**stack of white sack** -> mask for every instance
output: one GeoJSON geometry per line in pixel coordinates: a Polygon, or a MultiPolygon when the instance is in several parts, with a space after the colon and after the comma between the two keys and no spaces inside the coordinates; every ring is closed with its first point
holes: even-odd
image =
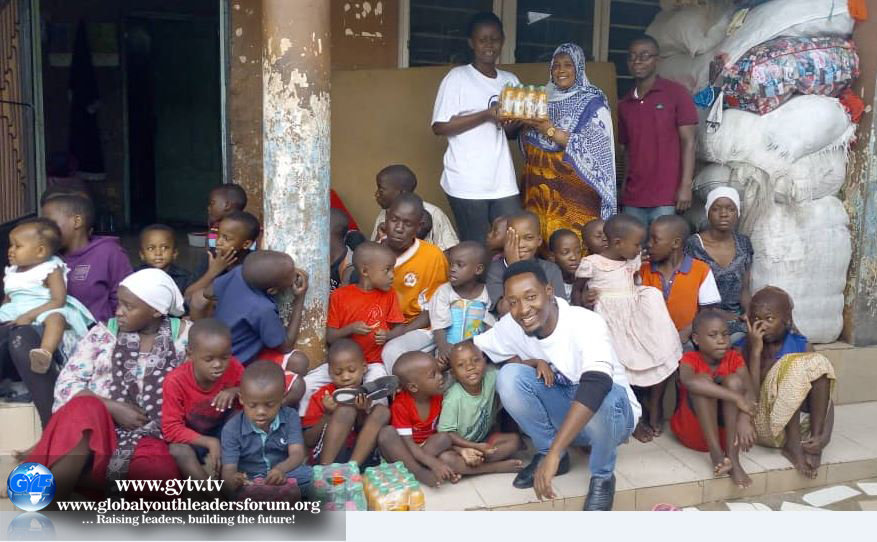
{"type": "MultiPolygon", "coordinates": [[[[842,330],[845,282],[851,255],[848,215],[836,196],[845,182],[847,151],[857,129],[839,99],[822,95],[798,95],[763,115],[735,109],[724,109],[718,126],[712,125],[709,132],[703,121],[698,128],[698,166],[695,181],[695,198],[703,201],[710,190],[718,186],[732,186],[740,192],[742,202],[740,232],[751,236],[753,246],[752,291],[771,284],[787,290],[795,304],[794,318],[799,329],[814,344],[835,341],[842,330]]],[[[740,26],[731,29],[734,10],[732,2],[721,1],[705,6],[670,7],[674,0],[668,0],[646,33],[657,39],[662,53],[657,73],[681,84],[694,94],[709,85],[710,62],[720,55],[723,66],[732,66],[752,48],[780,36],[816,37],[821,36],[850,37],[854,25],[845,0],[772,0],[751,8],[740,26]]],[[[701,226],[706,217],[700,211],[687,215],[701,226]]],[[[707,111],[700,110],[702,120],[707,111]]]]}
{"type": "Polygon", "coordinates": [[[706,4],[687,7],[672,7],[674,2],[662,2],[662,9],[645,32],[656,39],[661,49],[661,58],[658,68],[659,75],[681,83],[693,93],[709,84],[709,64],[717,55],[724,55],[723,61],[726,66],[734,65],[750,48],[780,36],[810,37],[825,36],[851,36],[855,21],[850,17],[846,0],[774,0],[758,5],[750,10],[740,26],[729,30],[735,8],[730,0],[714,0],[706,4]]]}

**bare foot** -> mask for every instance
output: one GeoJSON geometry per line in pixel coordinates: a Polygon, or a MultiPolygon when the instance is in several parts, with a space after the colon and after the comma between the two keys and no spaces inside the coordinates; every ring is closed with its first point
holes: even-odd
{"type": "Polygon", "coordinates": [[[650,429],[653,436],[655,438],[659,437],[663,432],[664,425],[663,421],[658,421],[650,423],[650,429]]]}
{"type": "Polygon", "coordinates": [[[752,480],[744,470],[741,465],[737,464],[732,467],[730,476],[732,480],[740,489],[744,489],[752,485],[752,480]]]}
{"type": "Polygon", "coordinates": [[[633,437],[640,441],[640,442],[647,443],[653,440],[654,436],[653,436],[651,428],[647,424],[640,420],[637,425],[633,433],[633,437]]]}
{"type": "Polygon", "coordinates": [[[441,480],[433,474],[431,470],[421,468],[413,473],[416,479],[422,484],[426,486],[433,487],[439,487],[441,484],[441,480]]]}
{"type": "Polygon", "coordinates": [[[816,471],[810,467],[804,455],[803,449],[798,446],[791,446],[787,444],[782,448],[781,452],[799,472],[804,476],[811,479],[816,477],[816,471]]]}
{"type": "Polygon", "coordinates": [[[805,461],[810,467],[813,471],[813,477],[815,478],[817,474],[817,471],[821,465],[821,461],[822,451],[813,454],[805,452],[804,457],[805,461]]]}
{"type": "Polygon", "coordinates": [[[524,461],[517,459],[506,459],[496,463],[498,468],[497,472],[501,472],[505,473],[510,472],[517,472],[521,470],[524,466],[524,461]]]}
{"type": "Polygon", "coordinates": [[[720,477],[725,475],[732,471],[733,469],[732,463],[728,457],[724,457],[719,461],[714,463],[714,477],[720,477]]]}

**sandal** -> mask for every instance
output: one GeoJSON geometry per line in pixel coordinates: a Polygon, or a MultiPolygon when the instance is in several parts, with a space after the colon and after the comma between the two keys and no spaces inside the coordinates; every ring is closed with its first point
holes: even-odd
{"type": "Polygon", "coordinates": [[[378,378],[373,381],[365,383],[361,386],[356,388],[347,388],[337,389],[333,394],[333,398],[335,402],[341,405],[352,405],[359,394],[365,394],[367,398],[373,401],[379,400],[393,395],[397,390],[399,385],[399,381],[397,377],[391,375],[378,378]]]}

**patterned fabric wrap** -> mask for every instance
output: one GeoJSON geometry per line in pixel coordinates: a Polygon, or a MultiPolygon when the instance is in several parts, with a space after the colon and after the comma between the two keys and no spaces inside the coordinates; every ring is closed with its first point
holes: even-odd
{"type": "Polygon", "coordinates": [[[107,478],[113,489],[115,480],[124,479],[140,438],[146,436],[161,438],[161,427],[162,387],[165,376],[176,366],[178,359],[175,349],[169,319],[163,318],[150,353],[140,356],[140,334],[130,332],[120,332],[112,356],[112,383],[110,387],[110,399],[136,405],[143,409],[148,421],[141,427],[131,430],[116,425],[117,446],[109,462],[107,473],[107,478]],[[146,370],[141,382],[136,375],[141,364],[146,364],[146,370]]]}
{"type": "Polygon", "coordinates": [[[859,64],[855,44],[850,40],[838,37],[780,37],[752,48],[732,66],[726,68],[720,79],[726,106],[760,114],[765,114],[777,108],[797,94],[810,94],[836,97],[859,76],[859,64]]]}
{"type": "MultiPolygon", "coordinates": [[[[798,410],[812,388],[812,382],[823,376],[830,380],[831,395],[834,396],[836,377],[833,367],[828,359],[822,354],[806,352],[786,354],[772,366],[762,383],[754,422],[758,444],[779,448],[785,443],[785,428],[791,418],[798,410]]],[[[802,420],[801,435],[809,434],[809,425],[802,420]]]]}
{"type": "Polygon", "coordinates": [[[597,119],[600,108],[608,108],[608,102],[602,90],[590,83],[585,72],[585,55],[580,46],[570,43],[564,43],[555,50],[549,70],[549,81],[547,85],[549,118],[554,125],[570,134],[568,143],[565,150],[549,138],[534,130],[527,130],[521,140],[521,146],[531,145],[549,152],[563,152],[563,160],[573,167],[579,178],[595,190],[600,197],[600,215],[604,220],[616,212],[616,188],[612,134],[612,127],[597,119]],[[558,54],[568,54],[575,65],[576,74],[573,86],[565,90],[558,89],[551,81],[551,67],[558,54]]]}

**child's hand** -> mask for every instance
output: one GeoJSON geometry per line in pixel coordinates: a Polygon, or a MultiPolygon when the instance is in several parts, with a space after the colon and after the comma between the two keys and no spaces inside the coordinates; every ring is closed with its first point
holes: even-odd
{"type": "Polygon", "coordinates": [[[754,446],[756,439],[756,434],[750,417],[738,417],[737,431],[736,434],[735,443],[741,451],[747,452],[754,446]]]}
{"type": "Polygon", "coordinates": [[[141,427],[147,423],[148,419],[145,413],[140,407],[124,402],[116,402],[111,412],[113,420],[119,425],[126,429],[133,430],[141,427]]]}
{"type": "Polygon", "coordinates": [[[474,448],[460,448],[458,451],[467,466],[472,467],[476,467],[484,462],[484,456],[482,452],[474,448]]]}
{"type": "Polygon", "coordinates": [[[238,396],[238,389],[226,389],[219,392],[212,401],[211,404],[216,410],[222,412],[232,407],[238,396]]]}
{"type": "Polygon", "coordinates": [[[593,309],[597,300],[599,296],[599,292],[595,289],[589,289],[584,292],[583,297],[583,304],[586,308],[593,309]]]}
{"type": "Polygon", "coordinates": [[[292,289],[293,295],[297,298],[304,296],[308,289],[309,285],[309,276],[303,269],[297,268],[295,270],[295,277],[292,289]]]}
{"type": "Polygon", "coordinates": [[[212,252],[208,251],[208,271],[215,275],[221,274],[237,260],[237,255],[235,251],[231,250],[225,253],[217,250],[215,256],[212,252]]]}
{"type": "Polygon", "coordinates": [[[24,326],[31,325],[36,317],[28,313],[24,313],[18,317],[15,321],[15,325],[24,326]]]}
{"type": "Polygon", "coordinates": [[[325,410],[330,414],[334,413],[338,406],[333,397],[329,393],[323,397],[322,402],[325,410]]]}
{"type": "Polygon", "coordinates": [[[352,323],[347,326],[351,334],[363,335],[367,335],[373,331],[373,327],[368,325],[362,321],[357,321],[352,323]]]}
{"type": "Polygon", "coordinates": [[[267,485],[282,485],[286,483],[286,473],[281,471],[277,468],[273,468],[269,470],[264,479],[264,483],[267,485]]]}
{"type": "Polygon", "coordinates": [[[504,248],[504,257],[508,265],[520,261],[519,248],[518,250],[519,240],[517,234],[513,228],[508,228],[507,231],[504,248]]]}
{"type": "Polygon", "coordinates": [[[219,439],[214,438],[210,438],[207,443],[207,448],[208,452],[205,458],[205,467],[209,476],[216,476],[219,474],[221,466],[221,445],[219,439]]]}
{"type": "Polygon", "coordinates": [[[386,223],[385,221],[380,223],[377,229],[377,237],[374,241],[379,242],[386,238],[386,223]]]}
{"type": "Polygon", "coordinates": [[[552,387],[554,383],[555,377],[554,373],[550,366],[546,361],[542,360],[536,360],[536,373],[537,379],[540,379],[544,381],[546,387],[552,387]]]}
{"type": "MultiPolygon", "coordinates": [[[[389,329],[377,328],[374,333],[374,339],[376,344],[380,346],[384,345],[388,340],[389,329]]],[[[377,322],[373,327],[373,328],[380,325],[377,322]]]]}
{"type": "Polygon", "coordinates": [[[443,343],[445,344],[437,345],[436,352],[436,357],[439,363],[440,368],[442,371],[446,370],[449,366],[451,346],[448,342],[443,343]]]}
{"type": "Polygon", "coordinates": [[[747,317],[746,319],[749,347],[760,351],[763,347],[766,323],[763,321],[758,321],[753,325],[747,317]]]}
{"type": "Polygon", "coordinates": [[[367,413],[371,408],[372,404],[372,400],[367,397],[363,392],[355,397],[353,406],[358,410],[367,413]]]}
{"type": "Polygon", "coordinates": [[[753,417],[755,416],[755,411],[757,404],[749,400],[743,395],[739,395],[735,401],[738,408],[741,412],[753,417]]]}

